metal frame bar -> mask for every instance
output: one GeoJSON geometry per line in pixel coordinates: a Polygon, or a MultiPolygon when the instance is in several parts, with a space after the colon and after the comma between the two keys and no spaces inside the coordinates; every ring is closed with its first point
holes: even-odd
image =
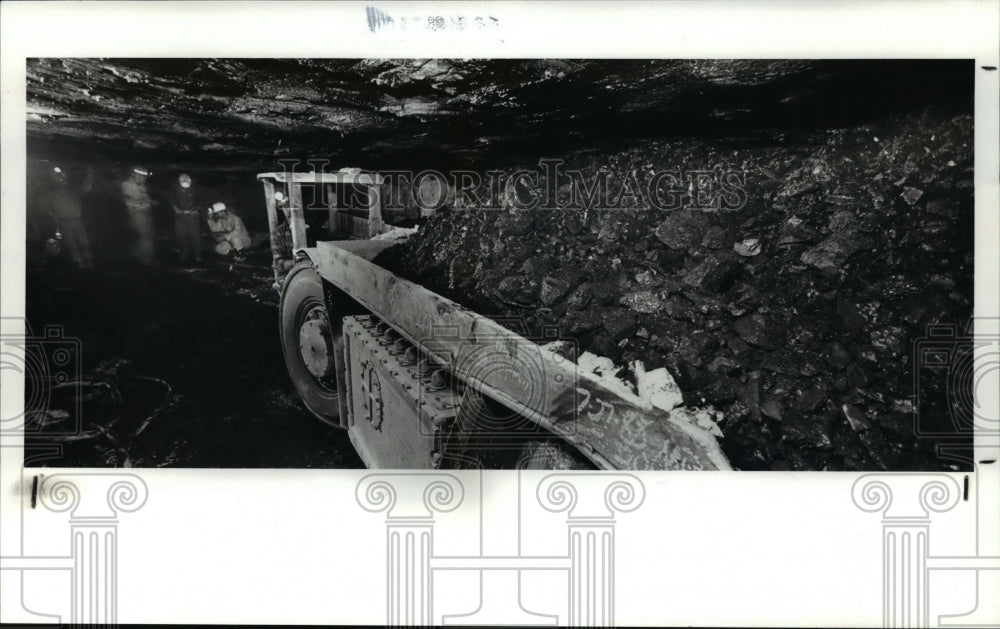
{"type": "Polygon", "coordinates": [[[287,173],[281,172],[271,172],[257,174],[257,180],[265,180],[270,179],[280,183],[313,183],[317,184],[352,183],[364,185],[380,185],[383,180],[380,176],[366,173],[326,173],[320,172],[298,173],[292,173],[290,178],[287,173]]]}

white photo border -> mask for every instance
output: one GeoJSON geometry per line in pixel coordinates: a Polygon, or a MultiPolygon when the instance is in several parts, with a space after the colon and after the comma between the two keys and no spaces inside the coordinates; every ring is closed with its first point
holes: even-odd
{"type": "MultiPolygon", "coordinates": [[[[0,5],[0,79],[2,118],[0,160],[0,312],[8,335],[24,315],[25,59],[33,57],[255,57],[772,58],[955,58],[975,60],[975,182],[976,242],[975,314],[978,321],[997,321],[1000,314],[999,76],[1000,58],[1000,3],[984,1],[772,2],[555,2],[551,3],[265,2],[5,2],[0,5]],[[432,28],[416,18],[404,29],[401,17],[484,18],[482,28],[432,28]],[[397,19],[373,28],[373,9],[397,19]]],[[[1000,468],[996,435],[976,435],[978,464],[969,474],[729,473],[634,472],[645,494],[640,509],[615,513],[615,623],[627,625],[804,626],[938,626],[973,608],[987,627],[1000,625],[997,581],[1000,543],[991,533],[1000,528],[1000,468]],[[932,599],[916,603],[916,616],[892,616],[896,609],[884,602],[883,557],[893,535],[922,534],[929,540],[928,566],[939,569],[932,599]],[[965,476],[971,477],[971,495],[965,500],[965,476]],[[885,505],[883,487],[895,500],[885,505]]],[[[115,564],[94,563],[101,575],[115,582],[110,623],[386,624],[386,538],[393,516],[364,510],[355,491],[370,473],[356,470],[24,470],[21,438],[6,433],[0,442],[0,622],[83,621],[96,605],[66,595],[79,531],[97,532],[115,546],[115,564]]],[[[494,472],[460,479],[466,500],[481,498],[478,511],[438,513],[435,552],[505,551],[488,533],[523,525],[491,507],[495,495],[521,500],[520,489],[544,479],[494,472]]],[[[0,417],[9,418],[24,405],[20,375],[0,370],[0,417]]],[[[565,543],[565,529],[539,526],[537,537],[523,540],[525,547],[565,543]]],[[[1000,415],[997,395],[989,395],[984,412],[1000,415]]],[[[460,583],[452,585],[455,599],[466,595],[460,583]]],[[[976,334],[1000,335],[995,327],[976,334]]]]}

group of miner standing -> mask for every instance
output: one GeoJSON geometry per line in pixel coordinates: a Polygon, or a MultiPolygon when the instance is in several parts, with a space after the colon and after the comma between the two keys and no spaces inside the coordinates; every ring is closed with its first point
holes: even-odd
{"type": "MultiPolygon", "coordinates": [[[[79,185],[71,185],[65,172],[57,166],[52,169],[52,185],[47,196],[47,208],[55,223],[56,233],[55,238],[64,244],[77,267],[86,269],[94,266],[82,210],[82,198],[92,189],[93,173],[88,167],[87,175],[79,185]]],[[[143,267],[156,265],[154,222],[152,215],[152,202],[147,186],[150,170],[136,165],[119,186],[133,237],[132,254],[143,267]]],[[[181,173],[171,187],[170,204],[174,217],[174,237],[181,264],[200,263],[202,259],[202,230],[200,202],[193,188],[191,175],[181,173]]],[[[214,250],[218,255],[240,257],[243,250],[251,246],[251,238],[241,218],[229,210],[223,202],[214,202],[207,210],[206,224],[215,241],[214,250]]]]}

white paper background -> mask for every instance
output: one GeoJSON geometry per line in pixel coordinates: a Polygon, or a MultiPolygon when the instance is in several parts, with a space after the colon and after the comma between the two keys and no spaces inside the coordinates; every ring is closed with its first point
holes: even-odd
{"type": "MultiPolygon", "coordinates": [[[[979,68],[998,64],[998,4],[990,2],[820,3],[763,2],[642,4],[620,3],[371,4],[396,18],[396,27],[369,31],[363,3],[13,3],[0,4],[2,23],[2,315],[15,318],[23,313],[25,172],[24,58],[35,56],[443,57],[872,58],[974,58],[976,62],[976,315],[998,315],[997,74],[979,68]],[[399,17],[484,17],[484,28],[401,29],[399,17]]],[[[149,497],[143,508],[118,518],[118,622],[385,623],[386,562],[384,515],[361,510],[353,495],[362,471],[246,470],[130,470],[145,480],[149,497]]],[[[856,474],[826,473],[641,473],[647,496],[639,510],[617,516],[616,624],[877,626],[882,624],[881,514],[860,512],[850,498],[856,474]]],[[[22,479],[19,439],[2,437],[0,557],[67,555],[69,551],[68,515],[22,508],[31,474],[22,479]]],[[[932,519],[931,555],[1000,555],[996,463],[973,473],[971,499],[932,519]]],[[[517,475],[489,476],[483,517],[474,501],[440,519],[439,552],[472,553],[480,542],[500,553],[510,547],[516,511],[504,497],[516,496],[517,475]]],[[[0,604],[3,622],[52,621],[23,610],[69,618],[68,571],[13,571],[14,560],[4,559],[0,604]]],[[[938,572],[931,575],[930,624],[937,626],[939,614],[963,613],[977,605],[973,572],[938,572]]],[[[563,552],[566,529],[550,524],[523,527],[523,552],[563,552]]],[[[3,418],[20,408],[23,383],[18,374],[0,370],[3,418]]],[[[437,608],[467,609],[471,602],[461,580],[435,593],[437,608]]],[[[524,605],[566,593],[538,588],[524,593],[524,605]]],[[[995,589],[991,599],[977,602],[1000,625],[995,589]]],[[[96,479],[82,478],[80,492],[105,491],[96,479]]],[[[997,418],[997,399],[979,400],[997,418]]],[[[997,459],[995,449],[977,457],[997,459]]]]}

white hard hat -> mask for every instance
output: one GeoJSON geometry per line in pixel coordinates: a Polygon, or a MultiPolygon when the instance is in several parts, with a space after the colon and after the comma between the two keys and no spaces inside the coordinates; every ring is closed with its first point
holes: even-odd
{"type": "Polygon", "coordinates": [[[133,167],[133,172],[140,175],[147,176],[151,175],[151,171],[145,168],[140,166],[133,167]]]}
{"type": "Polygon", "coordinates": [[[53,172],[58,173],[62,173],[62,169],[58,166],[56,166],[53,168],[53,172]]]}
{"type": "Polygon", "coordinates": [[[226,210],[226,205],[222,202],[216,202],[208,209],[212,213],[220,212],[226,210]]]}

